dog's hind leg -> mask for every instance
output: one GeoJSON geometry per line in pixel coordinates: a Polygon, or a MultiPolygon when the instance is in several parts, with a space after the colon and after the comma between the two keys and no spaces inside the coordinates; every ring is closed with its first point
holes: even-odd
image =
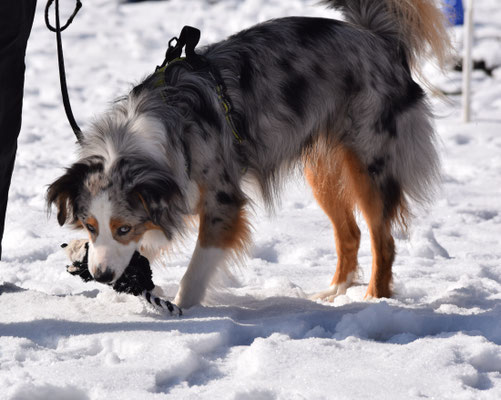
{"type": "Polygon", "coordinates": [[[311,297],[315,300],[320,299],[331,301],[338,295],[345,294],[348,287],[352,284],[357,272],[357,255],[360,242],[360,231],[354,217],[355,200],[351,180],[353,179],[351,170],[349,153],[339,147],[316,156],[314,162],[307,163],[306,176],[312,188],[315,198],[324,211],[329,217],[334,227],[336,248],[338,257],[336,269],[330,288],[311,297]]]}
{"type": "Polygon", "coordinates": [[[372,259],[372,272],[365,298],[391,297],[392,266],[395,255],[395,246],[391,231],[392,224],[399,216],[398,212],[405,214],[405,204],[400,186],[394,179],[388,178],[378,183],[370,176],[368,168],[362,164],[354,152],[339,145],[325,155],[315,157],[315,165],[309,165],[306,174],[317,200],[333,222],[336,236],[336,247],[338,255],[338,265],[330,289],[313,297],[331,300],[337,295],[345,293],[355,274],[357,266],[357,252],[360,241],[360,233],[353,216],[353,207],[358,206],[367,222],[371,237],[372,259]]]}
{"type": "Polygon", "coordinates": [[[372,270],[371,277],[365,298],[391,297],[392,267],[395,255],[395,246],[391,230],[393,222],[399,218],[403,221],[406,211],[405,203],[402,191],[398,182],[389,175],[377,180],[371,172],[374,168],[364,166],[353,152],[346,151],[346,164],[350,180],[350,190],[367,223],[371,237],[372,261],[372,270]]]}
{"type": "Polygon", "coordinates": [[[395,247],[393,238],[391,232],[391,220],[383,216],[382,208],[382,203],[377,193],[373,193],[373,197],[365,197],[360,200],[360,207],[369,227],[371,238],[372,260],[372,270],[371,277],[365,298],[370,298],[391,297],[392,266],[395,255],[395,247]]]}

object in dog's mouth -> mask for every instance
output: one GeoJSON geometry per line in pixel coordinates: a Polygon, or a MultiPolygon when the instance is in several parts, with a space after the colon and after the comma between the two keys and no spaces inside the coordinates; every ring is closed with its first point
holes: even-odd
{"type": "MultiPolygon", "coordinates": [[[[131,294],[135,296],[141,296],[150,304],[157,309],[166,310],[172,315],[182,315],[182,310],[177,306],[169,301],[159,298],[152,293],[155,287],[152,278],[152,271],[148,259],[141,255],[136,250],[129,264],[120,278],[112,285],[114,290],[121,293],[131,294]]],[[[88,269],[88,240],[74,240],[67,244],[61,245],[65,250],[72,264],[65,267],[70,274],[80,276],[81,279],[86,282],[94,280],[88,269]]]]}

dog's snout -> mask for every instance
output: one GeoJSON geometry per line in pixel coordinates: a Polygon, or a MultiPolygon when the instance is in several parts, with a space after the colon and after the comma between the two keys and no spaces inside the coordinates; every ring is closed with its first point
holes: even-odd
{"type": "Polygon", "coordinates": [[[98,268],[94,274],[94,279],[99,282],[102,283],[109,283],[113,280],[114,276],[114,273],[108,268],[98,268]]]}

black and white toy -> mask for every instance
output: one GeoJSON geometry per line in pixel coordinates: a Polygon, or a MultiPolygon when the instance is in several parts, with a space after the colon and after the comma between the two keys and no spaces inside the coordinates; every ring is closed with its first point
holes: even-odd
{"type": "MultiPolygon", "coordinates": [[[[154,307],[161,310],[167,310],[172,315],[182,315],[182,310],[174,304],[157,296],[153,293],[155,286],[152,280],[152,271],[148,259],[136,251],[133,256],[129,264],[122,275],[112,286],[116,292],[131,294],[135,296],[141,296],[150,304],[154,307]]],[[[61,245],[65,250],[72,264],[66,267],[67,271],[73,275],[80,276],[81,279],[86,282],[94,280],[88,269],[88,240],[74,240],[67,244],[61,245]]]]}

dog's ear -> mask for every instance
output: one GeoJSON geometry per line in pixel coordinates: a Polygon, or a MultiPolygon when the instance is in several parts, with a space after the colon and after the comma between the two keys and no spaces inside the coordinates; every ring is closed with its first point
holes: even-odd
{"type": "Polygon", "coordinates": [[[184,202],[181,190],[178,184],[172,178],[167,175],[156,172],[141,182],[134,185],[130,191],[128,197],[131,204],[144,210],[149,220],[159,227],[164,233],[167,239],[171,240],[174,232],[179,230],[181,226],[182,216],[184,213],[184,202]]]}
{"type": "Polygon", "coordinates": [[[102,164],[90,163],[87,159],[74,164],[65,171],[67,172],[55,181],[48,187],[46,199],[49,211],[52,204],[56,204],[58,211],[57,218],[58,222],[61,226],[67,223],[77,224],[78,220],[77,215],[77,199],[83,187],[84,180],[91,170],[102,169],[102,164]]]}
{"type": "Polygon", "coordinates": [[[185,206],[185,200],[181,189],[168,165],[159,162],[154,159],[132,154],[116,159],[109,171],[112,182],[123,190],[129,206],[133,209],[143,213],[146,219],[158,226],[169,240],[173,237],[173,233],[181,229],[185,206]]]}

